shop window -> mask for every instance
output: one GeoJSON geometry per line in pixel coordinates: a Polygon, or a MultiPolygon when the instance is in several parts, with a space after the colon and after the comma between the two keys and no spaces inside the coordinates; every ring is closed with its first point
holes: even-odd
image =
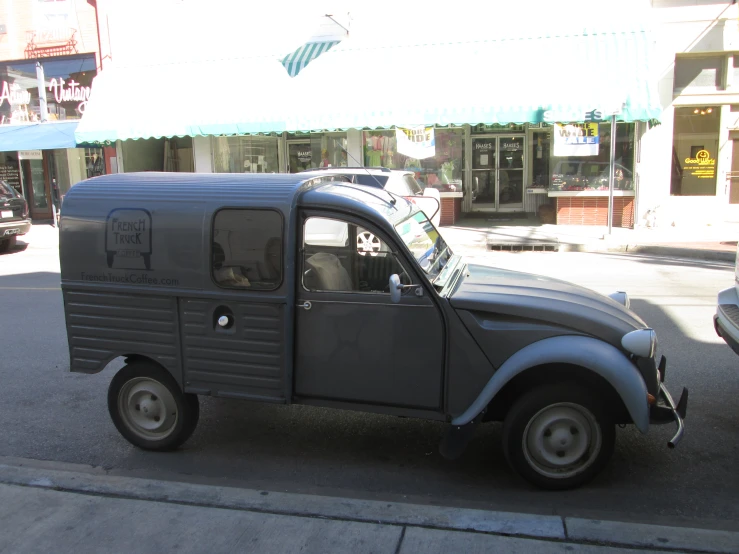
{"type": "Polygon", "coordinates": [[[419,159],[402,152],[403,148],[399,149],[395,130],[391,131],[364,131],[364,162],[367,167],[385,167],[393,169],[405,169],[414,172],[416,181],[424,188],[435,188],[441,191],[460,192],[462,188],[464,169],[463,161],[464,143],[464,134],[462,129],[453,128],[434,128],[434,152],[432,156],[419,159]]]}
{"type": "Polygon", "coordinates": [[[370,231],[359,226],[340,220],[316,217],[307,219],[304,228],[303,253],[303,287],[310,291],[355,292],[374,293],[388,293],[389,279],[392,274],[399,274],[402,283],[409,284],[410,280],[395,256],[381,239],[370,231]]]}
{"type": "Polygon", "coordinates": [[[212,241],[212,273],[214,281],[221,287],[255,290],[273,290],[279,287],[282,280],[282,217],[278,212],[270,210],[257,210],[225,209],[218,212],[214,219],[212,241]]]}
{"type": "Polygon", "coordinates": [[[346,133],[342,134],[312,134],[310,141],[312,156],[313,167],[345,167],[349,165],[356,165],[356,163],[348,164],[346,133]]]}
{"type": "MultiPolygon", "coordinates": [[[[611,123],[592,123],[591,127],[595,126],[594,132],[597,133],[598,141],[597,154],[586,156],[552,156],[550,164],[552,172],[549,189],[559,191],[608,190],[609,186],[611,136],[611,123]]],[[[614,190],[634,190],[634,181],[635,125],[631,123],[618,123],[616,134],[614,190]]],[[[554,133],[558,132],[559,128],[555,127],[554,133]]]]}
{"type": "Polygon", "coordinates": [[[671,194],[677,196],[715,196],[717,185],[716,161],[718,152],[720,120],[720,106],[703,106],[702,107],[676,108],[674,117],[671,183],[671,194]]]}
{"type": "Polygon", "coordinates": [[[723,56],[708,56],[704,57],[696,57],[676,58],[674,76],[674,94],[678,95],[687,90],[693,89],[710,90],[721,90],[723,81],[723,69],[727,59],[723,56]]]}
{"type": "Polygon", "coordinates": [[[234,137],[217,137],[213,138],[214,162],[214,172],[219,173],[275,173],[279,171],[278,147],[278,139],[274,137],[251,137],[238,136],[234,137]]]}

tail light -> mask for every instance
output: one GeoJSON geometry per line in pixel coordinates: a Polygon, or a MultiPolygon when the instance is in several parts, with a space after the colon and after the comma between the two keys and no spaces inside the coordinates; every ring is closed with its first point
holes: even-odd
{"type": "Polygon", "coordinates": [[[26,202],[24,202],[22,210],[22,217],[24,218],[28,217],[29,211],[28,203],[26,202]]]}

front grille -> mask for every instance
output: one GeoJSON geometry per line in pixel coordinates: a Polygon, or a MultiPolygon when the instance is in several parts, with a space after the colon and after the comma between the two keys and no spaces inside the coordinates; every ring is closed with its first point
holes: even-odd
{"type": "Polygon", "coordinates": [[[732,304],[720,304],[719,307],[721,311],[735,326],[739,327],[739,306],[732,304]]]}

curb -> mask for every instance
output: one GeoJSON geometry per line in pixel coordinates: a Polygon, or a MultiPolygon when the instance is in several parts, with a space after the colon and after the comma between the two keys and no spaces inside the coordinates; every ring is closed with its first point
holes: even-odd
{"type": "Polygon", "coordinates": [[[196,506],[257,512],[269,514],[449,530],[566,542],[689,552],[720,553],[739,551],[739,533],[735,532],[660,526],[585,519],[411,504],[264,491],[112,475],[89,466],[25,460],[12,462],[0,459],[0,484],[50,489],[64,492],[196,506]]]}

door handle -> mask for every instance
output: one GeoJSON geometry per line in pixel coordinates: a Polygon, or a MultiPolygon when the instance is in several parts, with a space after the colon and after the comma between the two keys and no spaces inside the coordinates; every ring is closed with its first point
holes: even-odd
{"type": "Polygon", "coordinates": [[[311,309],[312,305],[310,301],[306,301],[298,305],[297,303],[297,307],[299,308],[302,308],[306,310],[307,311],[311,309]]]}

